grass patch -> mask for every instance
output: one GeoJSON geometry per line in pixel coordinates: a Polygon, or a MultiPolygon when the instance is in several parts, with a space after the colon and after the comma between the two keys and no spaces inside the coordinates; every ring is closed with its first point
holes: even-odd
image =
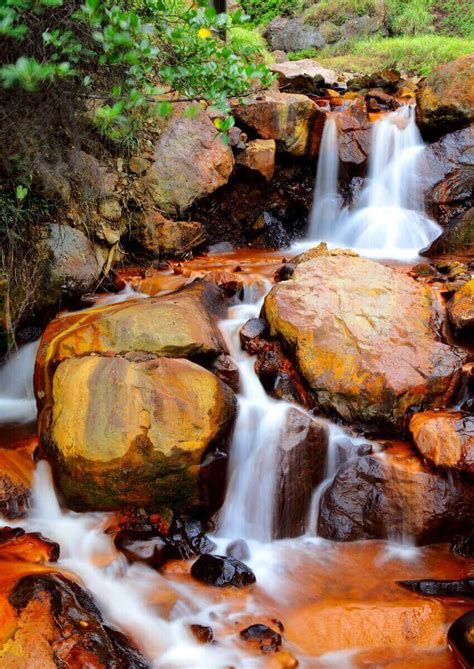
{"type": "Polygon", "coordinates": [[[246,58],[250,58],[267,63],[272,62],[272,58],[268,49],[268,45],[258,27],[244,26],[232,26],[228,34],[229,45],[234,52],[238,55],[246,58]]]}
{"type": "Polygon", "coordinates": [[[319,0],[319,1],[308,5],[303,14],[304,22],[317,27],[324,22],[329,21],[337,25],[341,25],[346,22],[349,18],[356,16],[368,15],[379,15],[384,13],[384,4],[383,0],[319,0]]]}
{"type": "Polygon", "coordinates": [[[377,37],[327,48],[320,50],[309,50],[289,54],[290,60],[296,60],[302,58],[314,58],[326,66],[351,72],[366,73],[371,73],[387,67],[391,67],[404,71],[425,75],[438,66],[474,51],[474,39],[437,35],[422,35],[387,38],[377,37]]]}

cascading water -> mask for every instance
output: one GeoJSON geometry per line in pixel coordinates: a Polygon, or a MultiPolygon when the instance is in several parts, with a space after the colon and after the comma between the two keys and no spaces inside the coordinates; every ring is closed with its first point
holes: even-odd
{"type": "Polygon", "coordinates": [[[308,236],[313,239],[329,239],[333,231],[334,221],[340,211],[341,199],[338,193],[339,160],[338,153],[338,135],[337,126],[334,114],[327,114],[320,146],[320,157],[318,163],[312,211],[308,236]]]}
{"type": "Polygon", "coordinates": [[[32,371],[39,343],[38,341],[26,345],[16,352],[10,358],[0,370],[0,423],[27,423],[36,419],[36,402],[34,397],[32,371]]]}
{"type": "MultiPolygon", "coordinates": [[[[369,172],[366,184],[352,209],[345,208],[340,213],[337,207],[324,205],[325,201],[334,202],[334,167],[332,181],[327,178],[327,168],[318,169],[317,181],[315,189],[315,202],[309,234],[311,241],[326,241],[331,244],[360,250],[363,255],[407,259],[417,256],[419,251],[433,242],[441,232],[440,226],[427,216],[424,210],[419,170],[424,150],[424,145],[416,123],[414,107],[402,106],[397,110],[387,114],[374,124],[371,154],[369,158],[369,172]]],[[[331,160],[323,152],[330,150],[337,156],[333,141],[321,144],[320,164],[327,165],[331,160]]],[[[333,128],[327,132],[330,138],[333,134],[333,128]]]]}

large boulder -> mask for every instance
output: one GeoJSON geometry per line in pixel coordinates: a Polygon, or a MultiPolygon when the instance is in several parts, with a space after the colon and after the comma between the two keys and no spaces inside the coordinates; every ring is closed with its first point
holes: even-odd
{"type": "MultiPolygon", "coordinates": [[[[209,500],[207,482],[215,486],[210,470],[221,465],[235,413],[233,392],[212,373],[189,361],[164,358],[135,363],[136,356],[130,354],[124,357],[108,357],[88,356],[63,361],[56,370],[53,380],[52,403],[47,420],[42,420],[40,437],[48,452],[59,487],[69,506],[75,509],[112,510],[127,505],[157,509],[165,505],[177,510],[217,505],[220,500],[209,500]]],[[[215,470],[214,475],[222,476],[222,471],[215,470]]]]}
{"type": "Polygon", "coordinates": [[[448,224],[466,209],[474,205],[474,125],[447,135],[426,148],[421,168],[420,185],[424,192],[427,207],[434,217],[444,225],[448,224]]]}
{"type": "Polygon", "coordinates": [[[428,411],[417,413],[411,418],[409,427],[416,445],[421,454],[434,465],[464,472],[474,475],[474,416],[458,412],[440,411],[442,412],[428,411]]]}
{"type": "Polygon", "coordinates": [[[290,19],[282,17],[277,17],[268,25],[266,36],[272,50],[279,50],[287,52],[321,48],[325,46],[326,40],[324,36],[318,28],[305,23],[301,18],[294,19],[290,19]]]}
{"type": "Polygon", "coordinates": [[[315,155],[319,148],[319,144],[325,117],[314,102],[304,95],[268,91],[248,99],[234,109],[234,115],[239,123],[254,131],[260,138],[276,140],[277,150],[294,156],[315,155]]]}
{"type": "Polygon", "coordinates": [[[468,482],[426,469],[416,454],[403,444],[394,444],[382,453],[353,459],[342,465],[321,498],[318,522],[318,534],[325,538],[338,541],[351,541],[363,539],[390,539],[398,541],[413,541],[418,545],[447,541],[455,537],[459,533],[472,531],[474,524],[474,487],[468,482]]]}
{"type": "Polygon", "coordinates": [[[176,221],[167,219],[157,211],[148,211],[141,217],[133,232],[133,237],[132,241],[141,247],[157,256],[177,258],[181,257],[197,247],[202,246],[206,240],[205,228],[201,223],[194,221],[176,221]]]}
{"type": "Polygon", "coordinates": [[[439,135],[444,132],[465,126],[474,121],[474,54],[468,54],[446,64],[440,66],[431,72],[421,84],[417,96],[417,117],[419,125],[429,135],[439,135]]]}
{"type": "Polygon", "coordinates": [[[466,334],[474,332],[474,279],[472,279],[458,289],[448,304],[448,312],[449,318],[458,333],[466,334]]]}
{"type": "Polygon", "coordinates": [[[221,293],[218,288],[204,281],[198,281],[177,292],[168,295],[104,306],[58,319],[50,323],[43,336],[37,355],[35,371],[35,391],[40,410],[39,421],[41,425],[43,405],[51,402],[51,380],[56,366],[66,359],[94,354],[109,355],[131,352],[145,352],[159,357],[212,359],[228,351],[216,323],[216,316],[225,314],[221,293]]]}
{"type": "Polygon", "coordinates": [[[231,148],[223,141],[206,112],[201,112],[197,116],[189,117],[183,115],[175,116],[160,137],[155,152],[155,165],[148,170],[144,178],[146,191],[157,206],[166,214],[183,212],[196,200],[208,195],[227,182],[233,170],[234,162],[231,148]]]}
{"type": "Polygon", "coordinates": [[[45,289],[55,294],[62,291],[71,292],[86,292],[94,287],[99,279],[104,263],[91,241],[79,230],[66,225],[50,224],[47,244],[51,254],[51,259],[49,269],[48,283],[45,289]]]}
{"type": "Polygon", "coordinates": [[[345,82],[347,77],[337,71],[326,68],[316,61],[311,59],[302,59],[295,61],[287,61],[279,63],[274,63],[269,66],[272,71],[278,75],[280,87],[285,89],[286,92],[309,93],[313,93],[319,90],[322,85],[339,85],[345,82]]]}
{"type": "Polygon", "coordinates": [[[265,299],[264,313],[269,323],[271,334],[282,339],[301,372],[313,390],[320,408],[338,415],[349,422],[359,421],[400,429],[410,408],[428,405],[436,407],[447,405],[456,390],[461,366],[460,356],[449,346],[441,341],[436,330],[436,315],[435,298],[429,287],[422,285],[400,272],[372,261],[350,255],[334,255],[327,253],[297,265],[291,279],[275,285],[265,299]]]}

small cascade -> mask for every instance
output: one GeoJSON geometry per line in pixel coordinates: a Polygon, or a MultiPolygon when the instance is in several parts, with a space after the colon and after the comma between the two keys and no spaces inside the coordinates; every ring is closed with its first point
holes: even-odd
{"type": "Polygon", "coordinates": [[[11,356],[0,370],[0,423],[25,423],[32,422],[36,417],[36,404],[34,396],[32,372],[39,343],[37,341],[25,345],[11,356]]]}
{"type": "MultiPolygon", "coordinates": [[[[423,200],[423,194],[420,182],[420,167],[424,149],[424,145],[416,123],[414,107],[404,106],[384,116],[374,124],[372,150],[369,159],[369,173],[365,186],[353,208],[346,208],[341,211],[325,202],[334,202],[333,186],[326,178],[327,165],[336,159],[337,150],[329,140],[321,146],[320,164],[315,191],[315,202],[309,232],[310,241],[326,241],[334,245],[360,250],[364,255],[407,259],[416,256],[419,250],[429,245],[441,232],[440,226],[425,214],[423,200]],[[330,149],[333,157],[324,155],[330,149]]],[[[333,135],[333,129],[329,129],[327,135],[333,135]]]]}
{"type": "Polygon", "coordinates": [[[229,473],[226,498],[219,517],[219,536],[240,538],[259,541],[264,543],[272,541],[278,467],[278,450],[279,440],[285,425],[288,411],[290,407],[287,403],[270,398],[265,391],[254,370],[255,359],[241,350],[239,339],[240,328],[248,319],[258,317],[262,301],[252,303],[252,293],[247,298],[251,301],[234,307],[231,311],[230,318],[221,323],[221,328],[229,342],[230,348],[239,368],[241,392],[238,398],[239,404],[239,411],[230,452],[229,473]]]}
{"type": "Polygon", "coordinates": [[[339,160],[338,151],[338,135],[337,126],[334,114],[327,113],[322,138],[318,163],[312,211],[308,235],[312,239],[329,239],[332,233],[332,228],[340,210],[341,204],[341,199],[338,193],[339,160]]]}

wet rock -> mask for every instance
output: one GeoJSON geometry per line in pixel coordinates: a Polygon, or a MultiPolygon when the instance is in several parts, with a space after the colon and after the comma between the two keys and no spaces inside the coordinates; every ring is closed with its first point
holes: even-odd
{"type": "MultiPolygon", "coordinates": [[[[420,186],[425,194],[426,207],[436,220],[440,221],[442,225],[455,226],[459,216],[466,210],[474,205],[473,193],[474,175],[474,163],[472,157],[474,153],[474,125],[444,136],[438,141],[431,144],[426,148],[420,176],[420,186]]],[[[469,234],[469,219],[462,219],[462,235],[469,234]]],[[[428,250],[428,255],[432,255],[437,247],[435,242],[433,246],[433,252],[428,250]]]]}
{"type": "Polygon", "coordinates": [[[206,554],[199,557],[193,565],[191,569],[191,575],[196,579],[208,585],[219,587],[244,587],[252,584],[256,582],[255,576],[249,567],[242,562],[233,558],[215,555],[206,554]]]}
{"type": "Polygon", "coordinates": [[[472,279],[464,284],[463,287],[456,291],[453,297],[448,304],[448,317],[458,333],[466,334],[470,331],[474,331],[474,279],[472,279]]]}
{"type": "Polygon", "coordinates": [[[245,561],[250,559],[250,552],[249,548],[247,544],[243,539],[232,541],[226,548],[226,555],[240,561],[245,561]]]}
{"type": "Polygon", "coordinates": [[[306,96],[272,91],[250,98],[234,109],[233,113],[240,124],[252,129],[260,138],[276,140],[277,151],[288,153],[294,156],[315,155],[319,147],[320,137],[324,120],[324,114],[320,112],[316,104],[306,96]]]}
{"type": "Polygon", "coordinates": [[[370,109],[370,111],[374,111],[387,110],[392,111],[396,109],[400,106],[400,103],[392,96],[380,89],[374,88],[376,89],[370,89],[365,96],[365,100],[367,101],[369,105],[373,102],[377,103],[378,108],[370,109]]]}
{"type": "Polygon", "coordinates": [[[103,265],[96,253],[93,245],[87,237],[79,230],[66,225],[51,224],[47,243],[52,255],[48,280],[48,284],[44,289],[55,293],[64,291],[69,293],[86,292],[94,288],[99,279],[103,265]]]}
{"type": "Polygon", "coordinates": [[[448,632],[448,645],[459,663],[464,669],[468,669],[474,665],[474,645],[473,641],[474,621],[474,612],[472,611],[463,615],[452,624],[448,632]]]}
{"type": "Polygon", "coordinates": [[[366,162],[368,155],[370,151],[372,131],[365,109],[360,108],[355,104],[348,110],[339,112],[335,117],[338,135],[339,158],[342,163],[352,169],[362,165],[366,162]]]}
{"type": "Polygon", "coordinates": [[[281,646],[282,642],[281,635],[267,626],[262,624],[254,624],[241,631],[240,634],[241,639],[259,648],[260,651],[264,653],[270,653],[277,652],[281,646]]]}
{"type": "Polygon", "coordinates": [[[21,528],[4,527],[0,529],[0,558],[8,560],[19,560],[31,563],[55,562],[59,559],[60,551],[59,544],[43,537],[40,533],[27,533],[21,528]]]}
{"type": "Polygon", "coordinates": [[[76,583],[56,574],[33,574],[22,577],[15,585],[9,595],[9,604],[16,613],[15,628],[8,643],[4,644],[0,651],[1,666],[19,669],[52,669],[58,666],[77,667],[115,667],[119,669],[150,669],[149,664],[131,645],[124,635],[106,626],[89,593],[76,583]]]}
{"type": "Polygon", "coordinates": [[[313,26],[305,24],[302,19],[289,19],[281,17],[276,17],[268,26],[266,36],[272,50],[289,52],[310,49],[319,49],[323,47],[326,41],[320,31],[313,26]]]}
{"type": "Polygon", "coordinates": [[[417,97],[417,120],[422,130],[429,135],[440,134],[468,125],[474,121],[474,54],[469,54],[447,63],[436,68],[421,82],[417,97]]]}
{"type": "Polygon", "coordinates": [[[174,117],[159,138],[155,153],[155,162],[144,177],[146,190],[152,200],[165,214],[184,212],[195,200],[211,193],[227,182],[232,172],[234,164],[232,150],[221,138],[210,118],[204,111],[191,118],[183,115],[174,117]]]}
{"type": "Polygon", "coordinates": [[[233,390],[236,394],[239,393],[240,387],[240,383],[239,370],[237,365],[230,355],[221,354],[211,364],[210,369],[216,376],[233,390]]]}
{"type": "Polygon", "coordinates": [[[474,475],[474,417],[458,412],[440,411],[442,412],[427,411],[414,414],[410,421],[409,427],[416,445],[421,454],[436,466],[462,471],[474,475]]]}
{"type": "Polygon", "coordinates": [[[449,597],[474,599],[474,579],[450,580],[444,580],[426,579],[428,580],[397,581],[398,585],[403,587],[418,594],[434,597],[449,597]]]}
{"type": "Polygon", "coordinates": [[[257,353],[261,350],[263,345],[262,338],[264,338],[268,331],[268,325],[264,318],[252,318],[245,323],[240,330],[239,335],[242,349],[253,355],[257,353]]]}
{"type": "Polygon", "coordinates": [[[461,254],[469,252],[470,249],[474,248],[474,208],[471,208],[452,220],[448,228],[444,230],[440,237],[434,241],[430,248],[423,254],[431,257],[446,254],[461,254]]]}
{"type": "Polygon", "coordinates": [[[213,631],[211,627],[195,624],[190,625],[190,630],[199,643],[212,643],[214,639],[213,631]]]}
{"type": "Polygon", "coordinates": [[[446,405],[456,391],[460,376],[461,358],[452,348],[440,341],[438,336],[436,299],[430,288],[396,271],[375,262],[350,255],[336,255],[326,254],[298,264],[291,280],[276,284],[265,298],[264,314],[270,326],[270,334],[281,338],[313,392],[320,408],[337,414],[349,422],[360,421],[397,428],[401,427],[410,408],[428,405],[435,407],[446,405]]]}
{"type": "Polygon", "coordinates": [[[277,491],[276,514],[274,521],[274,538],[283,538],[300,536],[304,534],[314,489],[323,481],[325,477],[328,441],[328,433],[326,425],[298,409],[291,408],[288,413],[285,426],[279,443],[276,487],[277,491]]]}
{"type": "Polygon", "coordinates": [[[253,171],[261,174],[267,181],[271,181],[274,175],[275,169],[276,142],[272,139],[257,139],[248,143],[245,150],[239,153],[236,160],[237,164],[244,166],[253,171]]]}
{"type": "Polygon", "coordinates": [[[274,249],[281,249],[290,246],[290,238],[281,221],[269,212],[264,211],[257,219],[252,227],[255,237],[252,241],[253,248],[274,249]]]}
{"type": "Polygon", "coordinates": [[[176,221],[167,219],[158,212],[152,211],[144,214],[139,223],[134,229],[132,240],[143,248],[157,255],[165,257],[181,257],[192,250],[204,244],[206,240],[206,235],[202,224],[194,221],[176,221]]]}
{"type": "Polygon", "coordinates": [[[121,530],[117,534],[114,540],[116,546],[127,558],[131,563],[138,562],[143,562],[153,568],[157,569],[165,563],[166,559],[164,551],[166,545],[164,539],[151,532],[135,530],[121,530]]]}
{"type": "Polygon", "coordinates": [[[418,545],[448,541],[460,533],[472,530],[474,521],[474,485],[459,478],[449,477],[426,468],[419,459],[406,445],[398,444],[390,447],[382,454],[357,458],[342,465],[321,498],[318,526],[318,534],[322,537],[338,541],[349,541],[380,538],[401,541],[408,538],[418,545]]]}
{"type": "Polygon", "coordinates": [[[198,555],[209,553],[215,549],[216,545],[205,536],[203,526],[199,520],[193,519],[176,518],[173,522],[166,538],[166,543],[165,554],[167,559],[177,559],[186,560],[198,555]]]}
{"type": "Polygon", "coordinates": [[[309,59],[304,59],[295,61],[276,62],[269,66],[272,71],[278,75],[280,89],[284,89],[285,92],[311,94],[318,92],[322,85],[337,85],[344,82],[344,75],[336,71],[324,67],[316,61],[309,59]]]}
{"type": "Polygon", "coordinates": [[[267,392],[271,393],[276,397],[291,402],[295,401],[305,407],[311,406],[313,402],[312,397],[304,380],[294,365],[286,355],[278,341],[268,341],[263,348],[258,354],[255,364],[255,370],[267,392]]]}
{"type": "Polygon", "coordinates": [[[234,393],[212,373],[187,360],[161,358],[143,362],[129,362],[126,358],[86,356],[81,358],[65,360],[57,368],[53,378],[52,403],[45,412],[41,434],[60,489],[70,508],[84,510],[114,510],[126,505],[155,509],[165,505],[175,510],[218,504],[205,482],[226,448],[235,413],[234,393]]]}
{"type": "Polygon", "coordinates": [[[0,449],[0,512],[3,517],[9,519],[15,519],[23,517],[31,504],[31,491],[34,468],[33,453],[37,445],[37,441],[33,440],[28,444],[15,449],[0,449]]]}
{"type": "Polygon", "coordinates": [[[401,78],[400,72],[393,69],[387,69],[371,74],[359,76],[353,78],[347,82],[347,87],[348,91],[353,91],[357,92],[366,89],[381,89],[390,93],[395,93],[400,84],[401,78]]]}
{"type": "Polygon", "coordinates": [[[454,541],[451,546],[452,552],[463,557],[474,558],[474,534],[466,536],[462,536],[456,537],[454,541]]]}
{"type": "Polygon", "coordinates": [[[211,360],[222,353],[227,353],[227,348],[216,324],[216,317],[225,315],[225,308],[221,292],[214,286],[205,282],[196,282],[179,291],[163,296],[100,307],[51,322],[44,333],[38,353],[35,372],[35,392],[40,405],[40,425],[43,419],[42,410],[44,404],[51,403],[51,386],[52,374],[57,365],[66,359],[92,354],[107,355],[138,351],[166,357],[190,357],[211,360]]]}

